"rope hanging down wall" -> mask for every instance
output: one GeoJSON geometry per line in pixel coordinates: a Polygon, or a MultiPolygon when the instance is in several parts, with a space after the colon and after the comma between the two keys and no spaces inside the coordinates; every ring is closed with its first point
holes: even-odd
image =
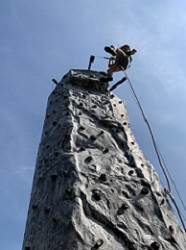
{"type": "MultiPolygon", "coordinates": [[[[125,81],[128,80],[128,82],[130,86],[132,92],[139,107],[142,114],[142,116],[148,128],[153,144],[158,160],[159,163],[167,182],[168,189],[164,189],[165,193],[169,196],[174,205],[176,209],[181,222],[184,230],[186,233],[185,223],[184,225],[183,218],[185,217],[183,217],[177,204],[171,193],[171,187],[169,179],[170,176],[171,181],[173,184],[175,188],[177,194],[180,200],[185,211],[186,211],[186,209],[180,194],[177,188],[175,183],[172,178],[166,166],[163,158],[159,150],[154,136],[150,125],[146,117],[141,105],[137,96],[130,80],[126,73],[126,72],[122,66],[120,65],[121,70],[124,72],[125,76],[119,81],[110,88],[110,91],[114,90],[116,87],[125,81]],[[167,169],[167,173],[166,171],[167,169]],[[168,176],[169,174],[169,178],[168,176]]],[[[88,71],[89,69],[90,71],[92,63],[94,63],[95,59],[95,58],[108,59],[110,58],[108,57],[95,56],[91,55],[89,61],[88,71]]]]}
{"type": "Polygon", "coordinates": [[[171,187],[170,182],[168,176],[166,172],[166,168],[170,178],[174,185],[179,198],[185,210],[185,207],[182,200],[175,183],[172,178],[167,168],[164,163],[164,161],[159,150],[156,142],[150,125],[146,117],[141,105],[137,96],[130,80],[128,76],[122,66],[120,66],[121,70],[124,72],[126,79],[127,79],[133,94],[138,105],[142,114],[144,120],[147,125],[149,132],[150,133],[154,148],[160,165],[166,179],[168,187],[168,189],[164,189],[166,194],[169,196],[174,205],[176,209],[181,222],[184,230],[186,232],[185,224],[184,224],[182,216],[179,208],[176,202],[171,193],[171,187]]]}

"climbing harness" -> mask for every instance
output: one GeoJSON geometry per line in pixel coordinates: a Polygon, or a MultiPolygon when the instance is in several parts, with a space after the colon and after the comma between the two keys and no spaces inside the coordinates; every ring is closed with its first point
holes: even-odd
{"type": "MultiPolygon", "coordinates": [[[[89,61],[88,70],[90,70],[93,63],[94,63],[95,59],[96,58],[109,60],[111,57],[96,56],[92,55],[91,54],[89,61]]],[[[127,69],[131,67],[131,63],[132,59],[129,58],[128,61],[127,65],[127,69]]]]}

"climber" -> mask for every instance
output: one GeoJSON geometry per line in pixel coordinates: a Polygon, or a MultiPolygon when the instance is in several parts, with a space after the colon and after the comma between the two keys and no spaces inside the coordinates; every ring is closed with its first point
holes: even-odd
{"type": "Polygon", "coordinates": [[[109,59],[109,63],[108,65],[109,69],[107,70],[107,74],[111,76],[112,76],[113,73],[116,72],[123,70],[123,69],[125,70],[130,67],[129,66],[132,60],[132,55],[133,55],[137,52],[134,48],[132,51],[129,45],[124,45],[119,48],[113,45],[109,46],[111,47],[107,46],[103,49],[108,53],[109,53],[113,56],[116,56],[109,59]]]}

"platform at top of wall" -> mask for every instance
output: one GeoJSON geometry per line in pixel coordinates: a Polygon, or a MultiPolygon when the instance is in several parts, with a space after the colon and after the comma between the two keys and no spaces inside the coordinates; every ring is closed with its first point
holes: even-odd
{"type": "Polygon", "coordinates": [[[106,74],[105,72],[101,72],[89,70],[77,69],[72,69],[66,74],[65,74],[61,81],[60,80],[59,84],[64,84],[64,82],[69,83],[73,85],[79,86],[79,87],[91,90],[95,90],[100,92],[103,93],[108,93],[108,88],[109,84],[107,80],[106,74]]]}

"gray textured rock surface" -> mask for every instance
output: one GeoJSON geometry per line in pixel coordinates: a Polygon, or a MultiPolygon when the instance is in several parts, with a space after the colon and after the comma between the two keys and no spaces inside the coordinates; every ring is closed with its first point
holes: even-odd
{"type": "Polygon", "coordinates": [[[33,184],[25,234],[23,246],[23,250],[112,250],[133,249],[137,250],[154,249],[165,249],[170,250],[179,249],[186,250],[186,242],[184,234],[177,222],[164,192],[160,185],[158,177],[149,161],[143,155],[132,134],[124,102],[108,91],[108,83],[100,82],[101,74],[95,71],[81,70],[71,70],[61,81],[49,97],[41,142],[39,147],[33,184]]]}

